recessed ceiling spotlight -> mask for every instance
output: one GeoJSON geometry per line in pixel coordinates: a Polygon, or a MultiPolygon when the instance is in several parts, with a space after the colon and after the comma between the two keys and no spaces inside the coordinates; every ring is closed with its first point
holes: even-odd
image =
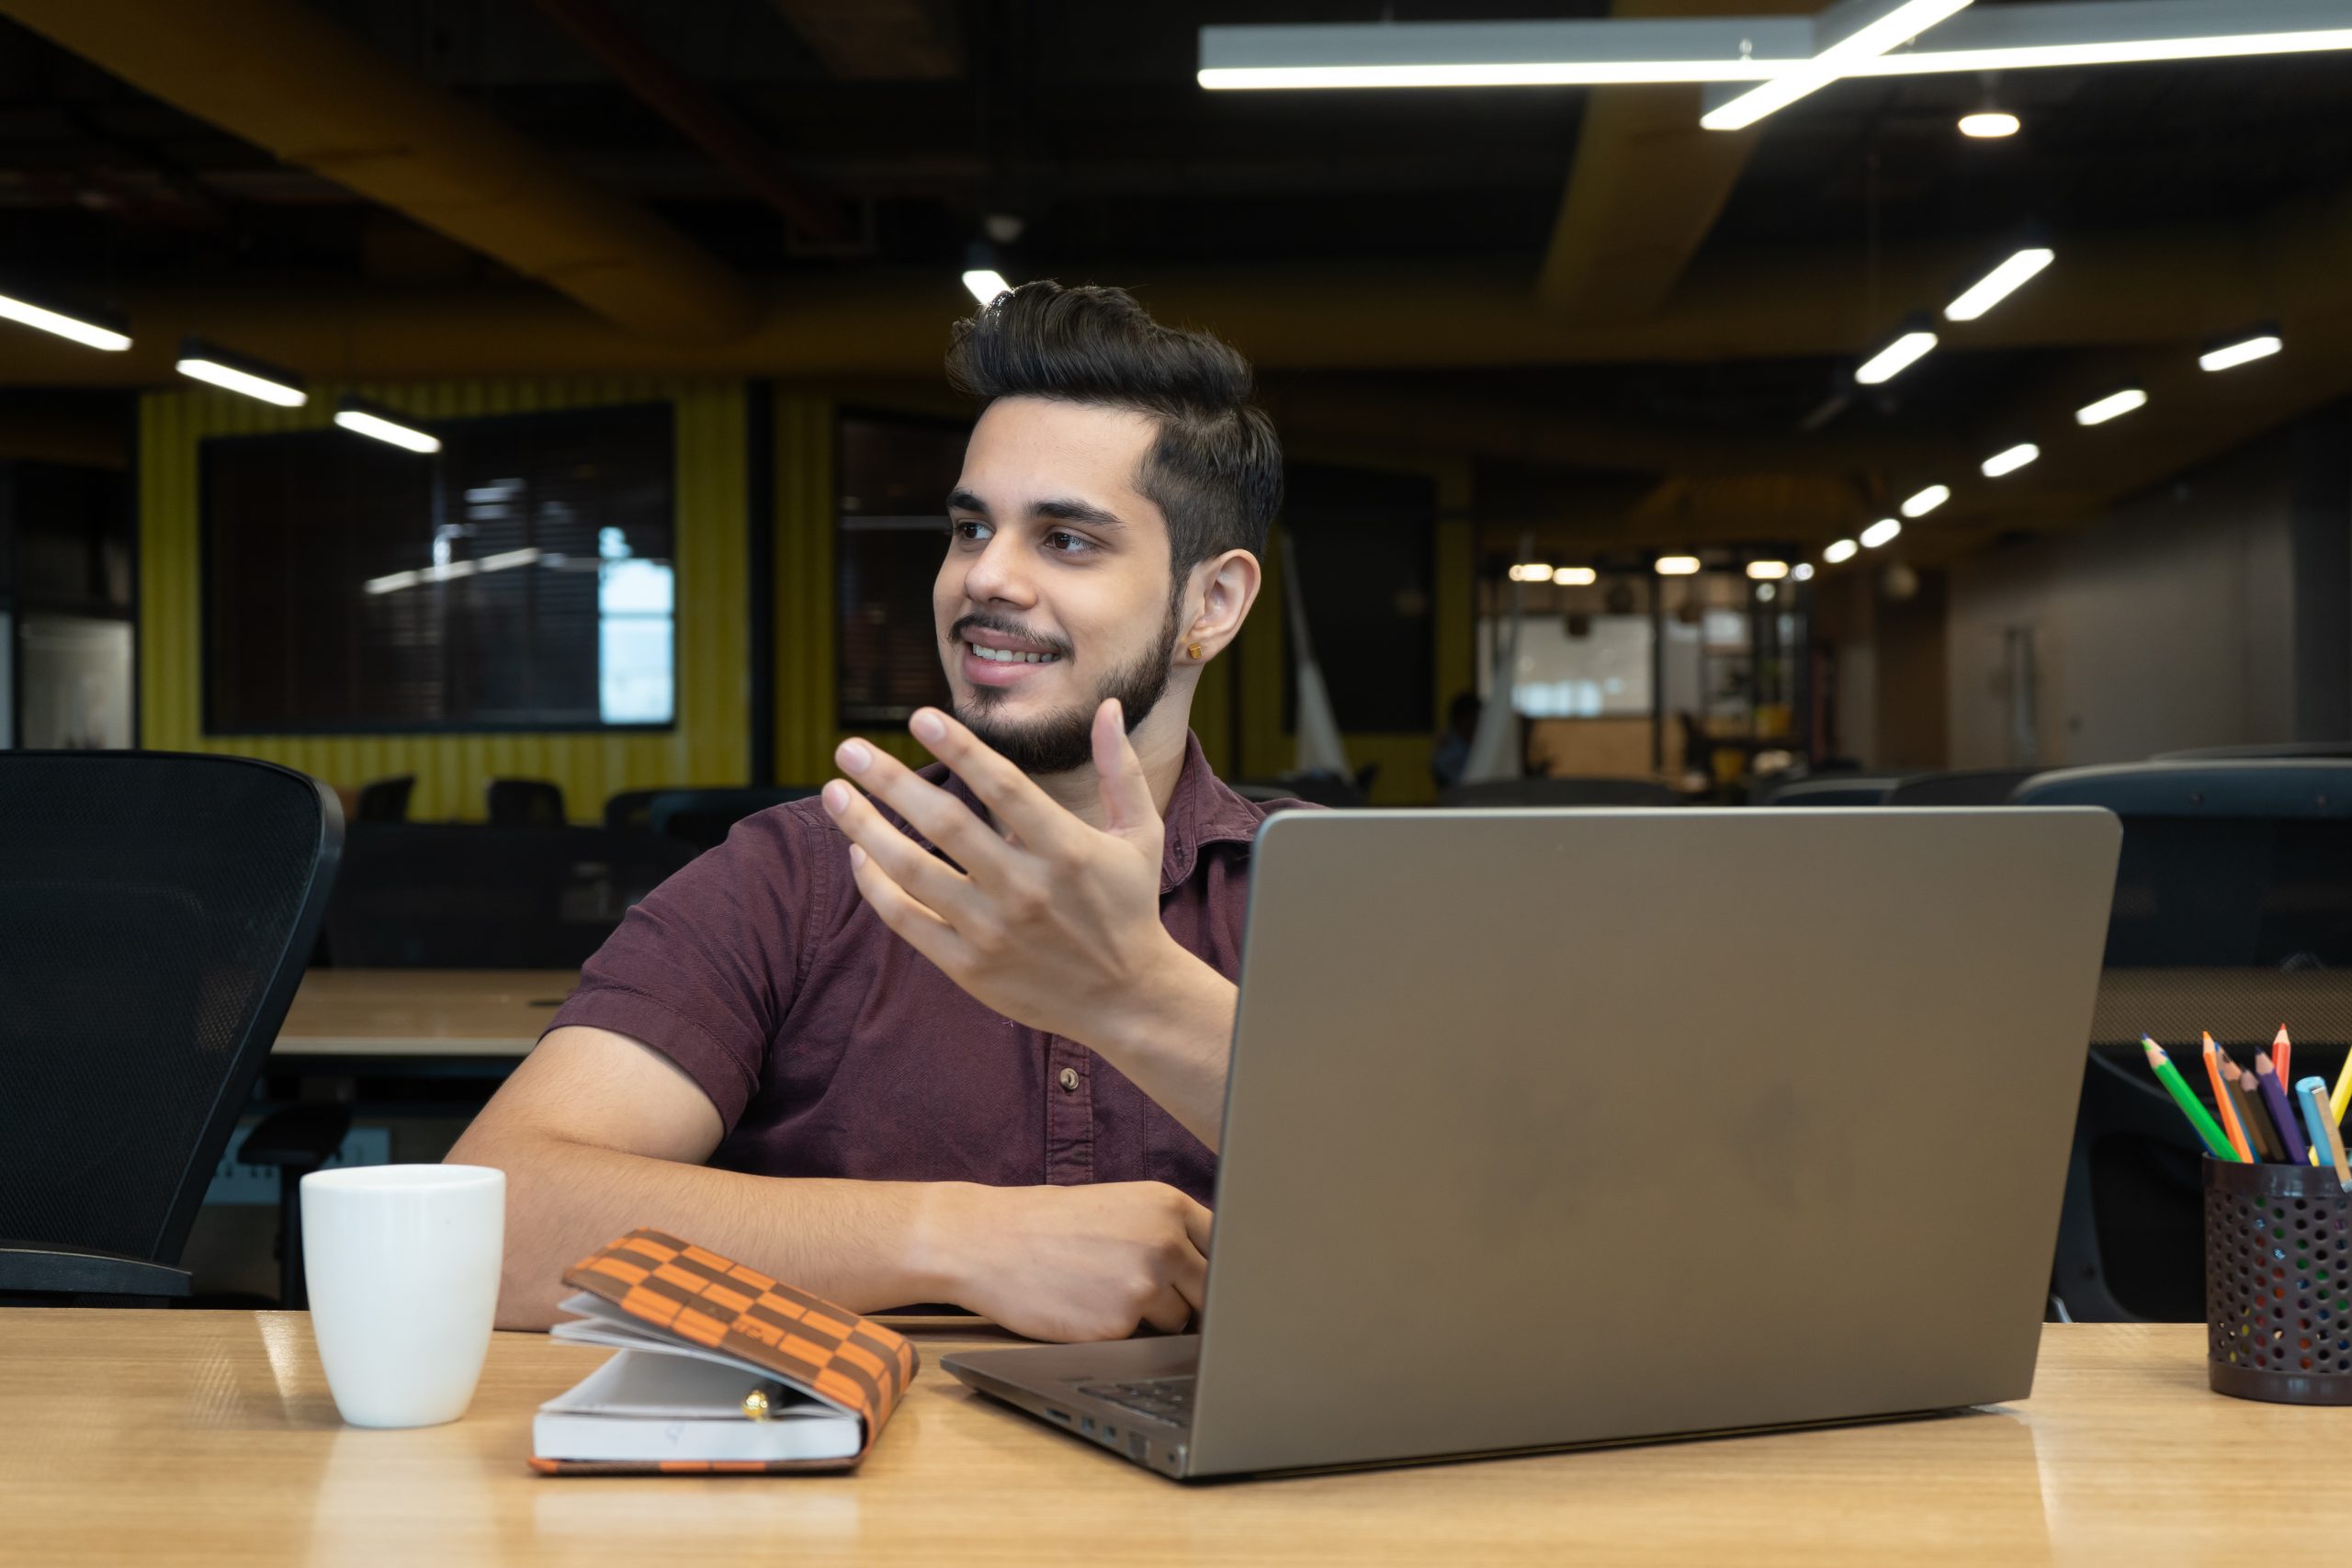
{"type": "Polygon", "coordinates": [[[1877,522],[1863,530],[1859,536],[1860,542],[1864,547],[1876,548],[1887,544],[1902,533],[1902,523],[1894,518],[1886,518],[1877,522]]]}
{"type": "Polygon", "coordinates": [[[1823,551],[1823,559],[1829,564],[1839,564],[1851,558],[1859,552],[1859,547],[1854,539],[1841,538],[1826,547],[1823,551]]]}
{"type": "Polygon", "coordinates": [[[1510,581],[1520,582],[1547,582],[1554,580],[1554,568],[1547,563],[1520,563],[1510,566],[1508,574],[1510,581]]]}
{"type": "Polygon", "coordinates": [[[2075,415],[2078,424],[2094,427],[2145,407],[2149,400],[2146,391],[2137,388],[2126,388],[2098,400],[2077,410],[2075,415]]]}
{"type": "Polygon", "coordinates": [[[1556,585],[1577,586],[1589,586],[1597,582],[1598,575],[1597,570],[1589,567],[1555,567],[1553,571],[1551,581],[1556,585]]]}
{"type": "Polygon", "coordinates": [[[1927,514],[1945,503],[1950,498],[1951,493],[1949,487],[1936,483],[1916,493],[1903,502],[1900,509],[1905,517],[1915,519],[1927,514]]]}
{"type": "Polygon", "coordinates": [[[1989,140],[2007,138],[2015,135],[2021,130],[2021,121],[2017,115],[2004,111],[1984,110],[1965,115],[1958,121],[1958,128],[1962,134],[1972,139],[1989,140]]]}
{"type": "Polygon", "coordinates": [[[1668,576],[1686,576],[1695,574],[1701,570],[1702,563],[1694,555],[1660,556],[1656,561],[1655,568],[1658,574],[1668,576]]]}
{"type": "Polygon", "coordinates": [[[1747,567],[1747,575],[1752,580],[1762,581],[1775,581],[1788,577],[1790,570],[1786,562],[1775,559],[1760,559],[1750,561],[1747,567]]]}
{"type": "Polygon", "coordinates": [[[1811,563],[1799,562],[1791,570],[1792,579],[1798,581],[1809,581],[1815,576],[1815,569],[1811,563]]]}
{"type": "Polygon", "coordinates": [[[2020,469],[2036,460],[2041,454],[2039,446],[2032,443],[2018,443],[1984,460],[1980,469],[1986,478],[1999,478],[2020,469]]]}

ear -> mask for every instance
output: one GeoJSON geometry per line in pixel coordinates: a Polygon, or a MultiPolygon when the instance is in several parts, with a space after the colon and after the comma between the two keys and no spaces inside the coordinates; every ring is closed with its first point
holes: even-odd
{"type": "Polygon", "coordinates": [[[1262,586],[1262,568],[1257,557],[1245,549],[1232,549],[1195,567],[1192,575],[1200,604],[1180,639],[1180,647],[1196,642],[1202,646],[1204,663],[1224,650],[1237,637],[1262,586]]]}

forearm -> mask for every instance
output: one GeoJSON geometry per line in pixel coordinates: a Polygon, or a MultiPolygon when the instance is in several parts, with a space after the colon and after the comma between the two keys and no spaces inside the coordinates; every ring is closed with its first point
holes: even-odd
{"type": "Polygon", "coordinates": [[[1170,944],[1174,956],[1120,1006],[1090,1044],[1211,1149],[1218,1149],[1238,997],[1237,987],[1204,961],[1170,944]]]}
{"type": "Polygon", "coordinates": [[[544,1328],[556,1318],[565,1269],[613,1239],[642,1225],[662,1229],[861,1313],[928,1301],[954,1300],[957,1290],[940,1259],[935,1210],[944,1189],[938,1184],[764,1178],[628,1154],[516,1129],[492,1137],[470,1133],[451,1151],[450,1160],[498,1167],[508,1175],[504,1268],[497,1322],[502,1328],[544,1328]]]}

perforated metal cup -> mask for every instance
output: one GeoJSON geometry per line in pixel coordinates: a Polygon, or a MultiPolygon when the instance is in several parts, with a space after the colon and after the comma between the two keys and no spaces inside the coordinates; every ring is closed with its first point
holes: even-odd
{"type": "Polygon", "coordinates": [[[2241,1398],[2312,1404],[2352,1404],[2352,1197],[2340,1190],[2334,1170],[2277,1164],[2248,1165],[2208,1159],[2203,1163],[2210,1387],[2241,1398]]]}

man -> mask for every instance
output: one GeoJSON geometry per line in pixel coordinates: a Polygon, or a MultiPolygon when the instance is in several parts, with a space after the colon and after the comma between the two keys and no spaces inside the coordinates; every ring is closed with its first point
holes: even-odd
{"type": "Polygon", "coordinates": [[[1250,840],[1263,814],[1213,777],[1187,725],[1201,670],[1235,639],[1258,593],[1264,537],[1281,496],[1281,453],[1240,355],[1213,338],[1159,326],[1124,291],[1036,283],[1005,294],[955,331],[950,380],[987,401],[967,446],[933,604],[956,711],[919,710],[909,729],[940,761],[918,774],[861,739],[842,743],[820,798],[760,813],[628,913],[534,1051],[449,1155],[510,1176],[502,1325],[545,1326],[567,1265],[628,1227],[664,1227],[858,1310],[951,1301],[1035,1337],[1078,1340],[1182,1327],[1201,1303],[1250,840]]]}

